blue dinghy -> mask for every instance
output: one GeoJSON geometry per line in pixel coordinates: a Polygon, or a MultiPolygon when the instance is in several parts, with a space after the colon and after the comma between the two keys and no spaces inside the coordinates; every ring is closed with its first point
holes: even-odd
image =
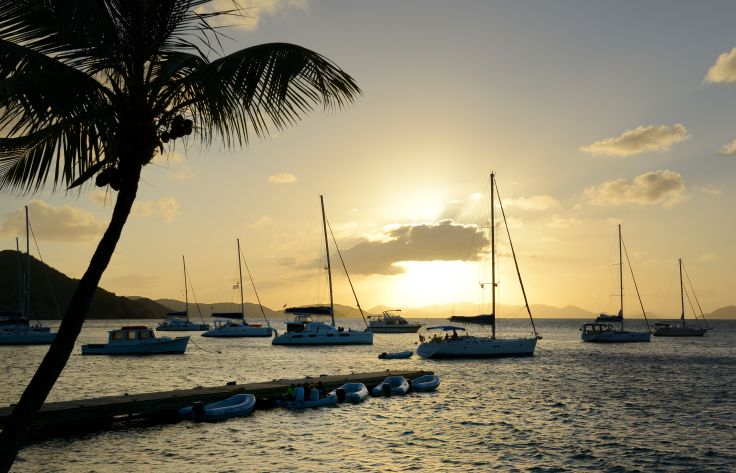
{"type": "Polygon", "coordinates": [[[277,405],[289,409],[304,409],[328,406],[335,406],[338,402],[337,392],[333,391],[326,396],[322,398],[314,400],[294,401],[281,400],[277,401],[277,405]]]}
{"type": "Polygon", "coordinates": [[[389,376],[371,390],[371,394],[374,396],[380,396],[403,395],[407,394],[410,389],[409,382],[402,376],[389,376]]]}
{"type": "Polygon", "coordinates": [[[391,353],[384,352],[378,355],[378,359],[408,359],[413,355],[413,351],[404,351],[391,353]]]}
{"type": "Polygon", "coordinates": [[[440,382],[440,378],[435,374],[428,374],[416,378],[410,381],[411,389],[414,391],[425,392],[434,391],[439,386],[440,382]]]}
{"type": "Polygon", "coordinates": [[[245,416],[251,414],[255,408],[256,400],[255,396],[251,394],[237,394],[226,399],[205,405],[197,404],[179,409],[178,413],[180,417],[198,420],[215,421],[235,417],[245,416]]]}
{"type": "Polygon", "coordinates": [[[369,393],[366,387],[363,383],[346,383],[330,393],[330,394],[335,393],[340,401],[343,401],[353,403],[358,403],[363,401],[368,398],[369,393]]]}

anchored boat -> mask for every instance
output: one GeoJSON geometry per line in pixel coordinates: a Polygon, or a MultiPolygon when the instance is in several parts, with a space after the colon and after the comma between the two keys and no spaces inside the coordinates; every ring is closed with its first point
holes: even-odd
{"type": "Polygon", "coordinates": [[[184,255],[182,255],[184,277],[185,299],[185,307],[184,311],[178,312],[171,312],[166,315],[166,319],[157,326],[157,331],[205,331],[210,329],[209,324],[192,322],[189,318],[188,306],[188,285],[186,267],[184,255]]]}
{"type": "MultiPolygon", "coordinates": [[[[513,356],[533,356],[537,341],[540,337],[537,332],[527,299],[505,215],[493,172],[490,176],[490,200],[491,268],[492,310],[491,314],[483,314],[472,318],[479,317],[490,322],[492,331],[491,336],[474,336],[457,333],[466,331],[463,327],[449,325],[443,326],[429,327],[428,330],[440,330],[446,333],[445,337],[435,337],[425,340],[424,336],[420,336],[421,342],[417,348],[416,353],[423,358],[475,358],[513,356]],[[514,338],[496,338],[496,289],[497,285],[495,271],[495,217],[494,194],[498,196],[504,224],[507,234],[526,308],[531,322],[533,333],[532,337],[514,338]],[[454,332],[451,337],[448,332],[454,332]]],[[[486,283],[481,283],[481,290],[485,287],[486,283]]]]}
{"type": "Polygon", "coordinates": [[[375,333],[415,333],[421,328],[422,324],[408,322],[405,318],[397,314],[393,314],[390,312],[400,312],[400,309],[385,310],[381,316],[368,316],[369,321],[368,328],[375,333]]]}
{"type": "MultiPolygon", "coordinates": [[[[686,325],[684,299],[685,291],[683,283],[683,268],[682,259],[678,259],[679,269],[681,296],[681,306],[682,310],[679,324],[673,324],[660,322],[654,324],[655,328],[653,335],[667,337],[684,337],[703,336],[711,327],[696,324],[690,325],[686,325]]],[[[702,310],[692,288],[692,284],[690,284],[690,288],[700,310],[702,319],[705,320],[702,310]]],[[[688,299],[692,308],[692,302],[688,295],[688,299]]]]}
{"type": "Polygon", "coordinates": [[[186,336],[173,338],[167,337],[157,337],[152,329],[146,326],[125,326],[108,332],[108,344],[82,344],[82,355],[136,355],[159,354],[184,354],[190,337],[186,336]]]}

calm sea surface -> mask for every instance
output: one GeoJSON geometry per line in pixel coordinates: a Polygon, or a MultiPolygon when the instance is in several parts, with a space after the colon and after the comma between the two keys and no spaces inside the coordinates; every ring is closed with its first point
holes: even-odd
{"type": "MultiPolygon", "coordinates": [[[[83,472],[296,471],[522,471],[701,472],[736,471],[736,322],[714,321],[715,329],[702,338],[654,338],[651,343],[611,345],[584,344],[579,340],[579,320],[537,320],[542,336],[535,357],[515,359],[435,361],[414,358],[407,360],[377,360],[379,352],[415,349],[416,334],[376,334],[373,346],[304,348],[271,346],[270,339],[206,339],[194,333],[186,355],[139,357],[81,357],[81,343],[106,341],[106,331],[133,321],[91,321],[86,324],[71,360],[49,398],[60,400],[242,382],[398,368],[434,370],[443,380],[438,392],[390,398],[372,398],[363,404],[296,412],[282,410],[256,411],[252,416],[215,423],[182,423],[42,441],[23,449],[13,471],[83,472]]],[[[0,404],[15,403],[47,347],[0,347],[4,377],[0,387],[0,404]]],[[[499,337],[529,334],[528,320],[499,319],[499,337]]],[[[345,323],[358,328],[359,320],[345,323]]]]}

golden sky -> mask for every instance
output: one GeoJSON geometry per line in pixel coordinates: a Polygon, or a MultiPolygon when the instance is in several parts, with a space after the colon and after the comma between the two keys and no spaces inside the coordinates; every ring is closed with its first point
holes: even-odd
{"type": "MultiPolygon", "coordinates": [[[[365,94],[347,110],[313,114],[297,125],[238,152],[224,152],[219,144],[204,150],[194,139],[169,151],[145,170],[138,201],[101,285],[117,294],[182,299],[181,255],[185,255],[196,297],[202,302],[234,301],[233,283],[237,280],[236,237],[240,241],[263,303],[269,307],[326,301],[318,195],[325,195],[327,215],[364,308],[380,305],[404,308],[487,299],[478,285],[490,277],[479,253],[486,249],[480,227],[487,226],[488,173],[495,170],[531,304],[574,305],[593,311],[616,312],[616,225],[620,222],[647,311],[679,315],[679,293],[674,279],[678,257],[683,257],[705,311],[736,303],[733,247],[736,164],[736,41],[730,19],[736,18],[736,4],[714,2],[706,9],[694,2],[445,2],[253,1],[248,27],[233,29],[226,51],[264,42],[293,42],[325,54],[355,78],[365,94]]],[[[44,192],[21,198],[5,194],[0,205],[0,245],[13,249],[22,227],[22,206],[30,205],[32,222],[45,262],[76,278],[82,274],[111,213],[113,195],[94,187],[68,194],[44,192]]],[[[499,302],[519,305],[521,298],[505,238],[499,242],[499,302]]],[[[336,302],[354,305],[346,280],[336,271],[336,302]]],[[[636,312],[632,288],[626,287],[628,312],[636,312]]]]}

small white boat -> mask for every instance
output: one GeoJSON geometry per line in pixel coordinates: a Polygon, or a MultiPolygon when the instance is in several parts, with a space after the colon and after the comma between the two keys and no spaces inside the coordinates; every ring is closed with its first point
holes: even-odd
{"type": "Polygon", "coordinates": [[[204,405],[197,404],[179,409],[178,413],[180,417],[196,420],[215,421],[229,418],[246,416],[250,414],[254,411],[256,403],[256,399],[253,394],[241,393],[220,401],[204,405]]]}
{"type": "MultiPolygon", "coordinates": [[[[711,328],[707,325],[695,323],[695,324],[686,325],[684,299],[685,289],[683,283],[683,270],[682,259],[678,259],[679,269],[681,296],[681,306],[682,310],[679,324],[674,324],[663,322],[659,322],[654,324],[655,329],[653,333],[654,336],[669,337],[686,337],[703,336],[711,328]]],[[[705,323],[705,318],[691,283],[690,284],[690,290],[694,297],[698,307],[701,311],[701,317],[705,323]]]]}
{"type": "Polygon", "coordinates": [[[400,309],[391,310],[383,311],[383,315],[379,316],[368,316],[369,321],[368,328],[375,333],[415,333],[421,328],[422,324],[408,322],[405,318],[399,315],[389,313],[392,312],[399,312],[400,309]]]}
{"type": "Polygon", "coordinates": [[[408,393],[410,389],[410,385],[407,379],[402,376],[389,376],[371,390],[371,394],[374,396],[404,395],[408,393]]]}
{"type": "Polygon", "coordinates": [[[294,401],[281,400],[277,401],[277,405],[289,409],[304,409],[331,406],[335,406],[338,402],[337,392],[333,391],[326,396],[322,398],[314,400],[294,401]]]}
{"type": "Polygon", "coordinates": [[[409,351],[395,352],[392,353],[384,352],[378,355],[378,359],[408,359],[413,355],[413,351],[409,351]]]}
{"type": "Polygon", "coordinates": [[[339,401],[343,401],[353,403],[358,403],[366,400],[369,395],[369,393],[366,387],[363,383],[346,383],[330,393],[330,394],[335,393],[337,396],[339,401]]]}
{"type": "Polygon", "coordinates": [[[123,326],[122,328],[108,331],[108,344],[82,344],[82,355],[133,355],[156,354],[182,354],[185,352],[190,336],[172,338],[168,337],[156,337],[154,331],[146,326],[123,326]]]}
{"type": "Polygon", "coordinates": [[[438,375],[434,374],[430,374],[421,376],[410,381],[410,384],[412,391],[427,392],[436,390],[440,383],[440,379],[438,375]]]}

